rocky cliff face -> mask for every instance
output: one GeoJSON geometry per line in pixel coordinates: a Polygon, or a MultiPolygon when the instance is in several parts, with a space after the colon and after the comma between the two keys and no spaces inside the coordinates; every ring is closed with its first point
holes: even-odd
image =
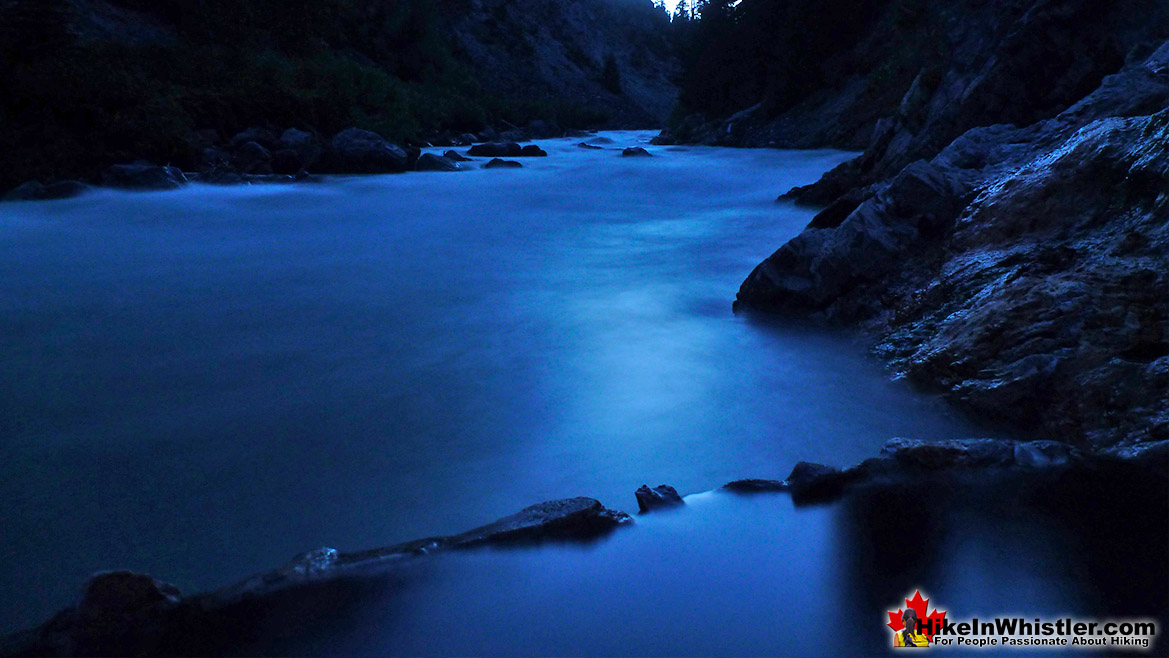
{"type": "Polygon", "coordinates": [[[661,139],[750,146],[858,148],[863,154],[828,173],[815,184],[787,192],[781,200],[824,207],[805,231],[759,265],[741,285],[735,308],[806,314],[862,328],[874,337],[876,351],[900,373],[940,391],[960,405],[1040,438],[1053,438],[1096,448],[1169,439],[1169,233],[1169,145],[1166,141],[1169,95],[1169,4],[1143,1],[1041,0],[922,2],[902,0],[883,4],[869,31],[829,56],[839,76],[826,78],[799,102],[779,108],[766,101],[728,117],[690,116],[673,124],[661,139]]]}
{"type": "Polygon", "coordinates": [[[647,3],[613,0],[469,0],[467,10],[451,26],[463,59],[475,70],[486,91],[503,96],[526,97],[537,103],[549,99],[576,104],[583,110],[607,116],[606,125],[629,127],[655,127],[663,125],[678,95],[674,80],[679,65],[666,35],[667,16],[647,3]]]}
{"type": "Polygon", "coordinates": [[[902,125],[912,113],[897,116],[851,170],[834,172],[810,190],[795,190],[794,196],[840,197],[814,220],[811,226],[757,267],[740,289],[736,307],[807,313],[862,326],[877,337],[877,351],[908,377],[939,388],[956,403],[1040,435],[1100,448],[1169,438],[1169,226],[1169,46],[1168,42],[1104,80],[1094,92],[1052,118],[1024,126],[999,124],[969,129],[934,156],[909,163],[889,179],[867,182],[948,133],[936,128],[914,133],[902,125]]]}

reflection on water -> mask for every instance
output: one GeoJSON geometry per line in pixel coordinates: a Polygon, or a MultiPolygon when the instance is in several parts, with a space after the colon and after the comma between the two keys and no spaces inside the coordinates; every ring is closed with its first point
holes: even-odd
{"type": "MultiPolygon", "coordinates": [[[[524,170],[343,178],[313,185],[191,189],[163,194],[100,193],[71,201],[0,205],[0,501],[0,563],[0,628],[25,627],[75,599],[79,584],[93,571],[120,567],[150,572],[189,591],[212,588],[270,567],[317,545],[356,550],[474,527],[541,500],[589,494],[616,508],[631,507],[636,486],[668,482],[687,494],[743,477],[783,477],[798,459],[845,465],[872,454],[892,435],[939,439],[978,433],[934,403],[893,382],[853,344],[819,330],[755,321],[729,313],[735,290],[755,264],[809,221],[810,212],[774,202],[775,193],[814,180],[847,154],[694,148],[623,160],[613,151],[588,151],[562,140],[542,143],[551,156],[526,161],[524,170]]],[[[648,138],[646,133],[613,134],[619,145],[648,138]]]]}
{"type": "MultiPolygon", "coordinates": [[[[290,637],[248,645],[242,652],[311,655],[595,655],[616,656],[883,655],[892,653],[886,611],[899,609],[918,588],[953,620],[999,616],[1104,618],[1124,616],[1164,618],[1169,609],[1169,531],[1163,521],[1169,514],[1165,478],[1098,473],[1035,483],[1002,480],[989,485],[932,483],[865,493],[836,506],[794,509],[786,495],[739,496],[718,492],[690,496],[684,509],[638,517],[636,526],[591,545],[473,551],[422,558],[379,580],[381,587],[302,613],[294,611],[270,621],[290,637]]],[[[1017,651],[980,651],[980,655],[1016,655],[1017,651]]]]}

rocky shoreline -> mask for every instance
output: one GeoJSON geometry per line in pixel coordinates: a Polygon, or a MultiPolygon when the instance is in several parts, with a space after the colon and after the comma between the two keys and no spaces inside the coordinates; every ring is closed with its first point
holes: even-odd
{"type": "MultiPolygon", "coordinates": [[[[631,515],[605,507],[596,499],[580,497],[539,503],[485,526],[452,536],[427,538],[383,548],[345,554],[327,547],[303,553],[283,566],[216,591],[184,596],[176,587],[145,574],[117,571],[95,574],[86,585],[79,604],[61,611],[41,626],[0,638],[0,656],[160,655],[229,655],[265,638],[275,620],[290,615],[300,619],[329,619],[343,613],[345,605],[360,605],[363,596],[389,586],[389,569],[439,552],[491,547],[533,546],[545,542],[590,542],[635,524],[631,515]]],[[[845,499],[897,496],[897,492],[926,485],[950,490],[975,481],[982,487],[1028,487],[1046,491],[1062,482],[1153,481],[1160,487],[1169,481],[1169,441],[1095,453],[1083,452],[1063,442],[973,439],[932,442],[898,438],[888,441],[877,456],[845,469],[804,462],[797,463],[785,480],[745,479],[728,483],[718,490],[735,495],[789,494],[795,506],[830,504],[845,499]]],[[[662,509],[684,507],[685,502],[671,486],[642,487],[635,493],[642,515],[662,509]]]]}
{"type": "Polygon", "coordinates": [[[1129,445],[1169,439],[1169,311],[1167,303],[1169,252],[1169,42],[1144,59],[1105,79],[1097,90],[1052,119],[1024,127],[997,125],[969,130],[932,159],[913,162],[887,181],[852,188],[857,161],[844,164],[813,186],[791,190],[784,199],[821,200],[846,189],[805,230],[758,266],[742,284],[734,307],[803,314],[860,327],[875,339],[875,351],[897,371],[982,417],[1007,423],[1039,438],[1057,438],[1087,449],[1129,445]]]}
{"type": "Polygon", "coordinates": [[[509,126],[502,130],[491,128],[476,134],[435,133],[426,143],[401,145],[390,142],[375,132],[353,128],[343,130],[329,139],[315,133],[289,128],[281,132],[265,128],[252,128],[223,141],[213,130],[203,133],[203,166],[198,172],[185,172],[177,167],[143,161],[113,165],[105,169],[99,182],[64,180],[46,183],[31,180],[0,196],[0,201],[32,201],[66,199],[83,195],[98,187],[135,191],[161,191],[178,189],[189,183],[225,185],[288,183],[310,181],[318,174],[379,174],[424,171],[456,172],[472,168],[475,157],[493,158],[480,166],[487,168],[523,166],[518,162],[501,160],[502,157],[544,157],[548,154],[535,144],[520,144],[534,140],[568,137],[591,138],[596,132],[564,129],[552,123],[535,121],[522,128],[509,126]],[[423,153],[422,148],[466,147],[465,154],[450,149],[442,155],[423,153]]]}

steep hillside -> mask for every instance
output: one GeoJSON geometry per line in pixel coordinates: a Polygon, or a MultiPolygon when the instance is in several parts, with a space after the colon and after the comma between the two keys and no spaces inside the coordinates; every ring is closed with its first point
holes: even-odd
{"type": "Polygon", "coordinates": [[[420,142],[444,132],[462,133],[539,121],[564,128],[660,126],[676,94],[669,79],[676,66],[665,14],[648,0],[276,0],[212,3],[198,0],[5,0],[0,1],[0,55],[8,64],[0,82],[0,191],[30,179],[96,178],[105,165],[141,158],[199,170],[202,151],[254,126],[279,131],[292,127],[326,138],[353,125],[401,143],[420,142]]]}
{"type": "Polygon", "coordinates": [[[678,74],[672,44],[667,37],[668,17],[650,4],[625,0],[469,0],[466,10],[452,24],[460,60],[468,62],[483,87],[508,98],[526,99],[534,103],[554,99],[558,103],[570,103],[582,112],[595,115],[594,124],[612,127],[661,127],[676,101],[677,91],[673,78],[678,74]]]}

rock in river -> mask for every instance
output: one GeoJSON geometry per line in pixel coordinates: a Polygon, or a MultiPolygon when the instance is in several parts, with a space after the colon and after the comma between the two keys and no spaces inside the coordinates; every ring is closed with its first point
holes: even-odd
{"type": "Polygon", "coordinates": [[[483,166],[484,169],[494,169],[498,168],[507,169],[515,169],[522,168],[522,164],[516,161],[505,160],[498,158],[494,158],[483,166]]]}
{"type": "Polygon", "coordinates": [[[350,128],[339,133],[334,137],[330,145],[329,160],[329,170],[339,173],[390,173],[406,171],[408,165],[408,155],[402,148],[390,143],[376,133],[355,128],[350,128]]]}
{"type": "Polygon", "coordinates": [[[175,167],[154,165],[145,163],[135,163],[110,166],[103,174],[103,184],[109,187],[131,190],[168,190],[180,188],[188,181],[182,171],[175,167]]]}
{"type": "Polygon", "coordinates": [[[664,484],[651,488],[643,484],[635,493],[641,514],[655,509],[683,505],[684,501],[673,487],[664,484]]]}
{"type": "Polygon", "coordinates": [[[415,166],[416,171],[428,171],[449,172],[462,171],[463,167],[457,162],[445,157],[427,153],[419,156],[415,166]]]}

